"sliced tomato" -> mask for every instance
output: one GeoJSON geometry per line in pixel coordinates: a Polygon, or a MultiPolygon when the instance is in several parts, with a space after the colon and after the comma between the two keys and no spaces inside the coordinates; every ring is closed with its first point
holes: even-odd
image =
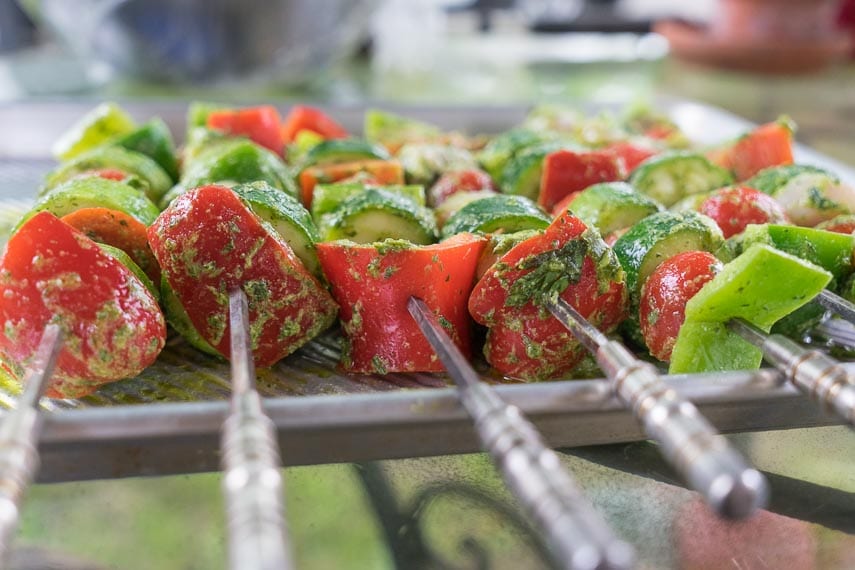
{"type": "Polygon", "coordinates": [[[698,211],[714,220],[721,229],[725,239],[740,233],[750,224],[777,223],[788,223],[788,218],[781,204],[771,196],[752,188],[745,186],[733,186],[718,190],[700,204],[698,211]]]}
{"type": "Polygon", "coordinates": [[[301,172],[299,178],[302,200],[308,209],[311,205],[315,185],[319,183],[330,183],[344,180],[364,172],[371,176],[378,184],[383,185],[404,184],[404,172],[400,163],[396,161],[374,160],[364,160],[309,167],[301,172]]]}
{"type": "Polygon", "coordinates": [[[475,287],[469,301],[469,311],[476,321],[489,327],[484,353],[491,365],[504,375],[527,380],[542,380],[566,374],[583,358],[585,351],[575,338],[537,300],[550,289],[572,305],[595,326],[607,334],[625,318],[627,311],[627,294],[622,271],[614,255],[595,232],[588,232],[584,223],[568,212],[563,212],[542,234],[528,239],[515,246],[487,271],[475,287]]]}
{"type": "Polygon", "coordinates": [[[93,392],[99,385],[134,376],[153,363],[165,343],[166,331],[165,321],[156,301],[141,281],[119,262],[101,250],[97,244],[47,212],[40,212],[25,222],[10,239],[0,265],[0,350],[8,360],[23,366],[33,357],[45,326],[50,323],[58,323],[63,330],[65,339],[47,395],[51,397],[76,398],[93,392]]]}
{"type": "Polygon", "coordinates": [[[393,242],[364,245],[341,241],[318,244],[318,253],[324,272],[331,284],[333,294],[341,307],[341,319],[346,341],[340,366],[350,373],[425,372],[439,372],[445,369],[408,311],[407,304],[411,295],[420,298],[436,313],[449,335],[467,357],[471,354],[470,321],[467,311],[467,302],[474,282],[475,268],[487,239],[468,234],[459,234],[441,243],[427,246],[400,246],[393,242]]]}
{"type": "Polygon", "coordinates": [[[821,223],[816,226],[817,229],[838,233],[847,234],[855,234],[855,215],[851,214],[843,214],[821,223]]]}
{"type": "Polygon", "coordinates": [[[300,131],[304,130],[313,132],[326,139],[334,139],[347,138],[349,134],[346,129],[324,112],[314,107],[298,105],[293,107],[286,117],[280,131],[286,143],[292,143],[300,131]]]}
{"type": "Polygon", "coordinates": [[[579,192],[596,183],[622,180],[625,175],[625,169],[620,158],[609,152],[601,151],[579,152],[568,150],[560,150],[547,155],[544,162],[538,199],[538,204],[548,211],[552,211],[556,204],[570,195],[579,192]]]}
{"type": "Polygon", "coordinates": [[[651,146],[635,141],[620,141],[611,144],[603,148],[602,151],[613,155],[623,163],[624,171],[626,173],[632,172],[640,163],[657,154],[657,150],[651,146]]]}
{"type": "Polygon", "coordinates": [[[277,109],[272,106],[267,105],[240,109],[226,109],[213,111],[208,115],[206,124],[209,128],[223,131],[231,135],[244,136],[279,155],[283,153],[285,142],[280,126],[281,118],[277,109]]]}
{"type": "Polygon", "coordinates": [[[151,278],[154,283],[160,283],[160,268],[151,251],[146,234],[146,226],[128,214],[112,209],[100,207],[91,207],[77,210],[62,217],[62,221],[83,233],[92,240],[110,245],[122,250],[151,278]]]}
{"type": "Polygon", "coordinates": [[[685,320],[685,309],[688,302],[695,294],[721,270],[723,264],[710,253],[701,251],[688,251],[676,255],[662,262],[649,277],[642,288],[639,316],[642,334],[651,354],[662,361],[669,361],[679,330],[685,320]]]}
{"type": "Polygon", "coordinates": [[[793,127],[785,121],[777,121],[762,125],[742,137],[730,146],[714,150],[707,156],[714,162],[733,171],[737,181],[747,180],[766,167],[793,164],[793,127]]]}
{"type": "Polygon", "coordinates": [[[468,170],[452,171],[444,173],[430,189],[428,193],[428,202],[432,207],[436,207],[443,203],[451,195],[461,191],[479,191],[484,190],[495,191],[497,187],[488,173],[482,170],[476,169],[470,169],[468,170]]]}
{"type": "Polygon", "coordinates": [[[233,288],[241,287],[248,297],[250,325],[254,359],[258,366],[269,366],[292,352],[322,332],[334,322],[337,306],[330,295],[302,264],[285,241],[269,229],[229,188],[212,185],[190,190],[173,201],[148,230],[149,242],[167,280],[202,338],[227,358],[230,354],[228,294],[233,288]]]}

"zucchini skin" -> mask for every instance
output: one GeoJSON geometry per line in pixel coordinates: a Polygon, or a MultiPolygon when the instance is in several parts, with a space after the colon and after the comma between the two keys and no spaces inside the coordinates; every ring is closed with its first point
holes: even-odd
{"type": "Polygon", "coordinates": [[[638,192],[629,183],[619,182],[608,182],[591,186],[579,193],[570,204],[570,210],[587,224],[596,227],[602,235],[606,236],[618,230],[630,227],[644,218],[664,210],[663,205],[653,199],[638,192]]]}
{"type": "Polygon", "coordinates": [[[359,243],[368,243],[390,239],[404,239],[416,244],[425,245],[435,242],[439,236],[436,222],[432,211],[401,195],[378,189],[368,189],[363,192],[355,195],[341,203],[334,211],[322,217],[320,230],[323,242],[346,239],[359,243]],[[363,227],[359,220],[367,216],[375,218],[369,227],[363,227]],[[382,222],[391,223],[392,227],[381,227],[382,222]]]}
{"type": "Polygon", "coordinates": [[[446,239],[456,234],[465,232],[477,234],[508,233],[530,229],[545,229],[551,221],[550,217],[529,200],[520,196],[506,195],[497,195],[483,198],[469,203],[452,215],[442,229],[442,238],[446,239]]]}
{"type": "Polygon", "coordinates": [[[630,174],[629,183],[640,192],[658,201],[666,206],[670,206],[691,195],[710,191],[734,183],[733,175],[727,170],[714,164],[702,155],[689,152],[672,152],[659,154],[644,161],[630,174]]]}
{"type": "Polygon", "coordinates": [[[86,171],[104,168],[114,168],[135,176],[147,183],[146,193],[151,201],[155,203],[172,187],[172,179],[155,161],[146,155],[117,146],[106,146],[97,148],[79,155],[70,161],[63,164],[48,175],[43,186],[39,191],[39,195],[44,195],[59,185],[86,171]]]}
{"type": "Polygon", "coordinates": [[[621,265],[626,273],[626,281],[631,297],[637,302],[643,283],[656,266],[667,258],[683,251],[700,250],[715,253],[724,242],[721,231],[712,219],[695,212],[676,212],[664,211],[642,219],[616,241],[613,248],[621,265]]]}
{"type": "Polygon", "coordinates": [[[387,149],[379,145],[365,140],[352,138],[348,139],[334,139],[322,140],[308,150],[299,163],[303,168],[315,165],[373,159],[382,160],[390,160],[391,156],[387,149]]]}

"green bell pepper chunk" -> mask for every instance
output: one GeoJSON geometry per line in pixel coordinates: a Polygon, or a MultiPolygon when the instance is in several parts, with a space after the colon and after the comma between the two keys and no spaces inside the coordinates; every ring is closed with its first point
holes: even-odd
{"type": "Polygon", "coordinates": [[[733,318],[741,318],[768,332],[774,323],[812,300],[831,280],[832,274],[817,266],[764,244],[755,244],[730,263],[692,298],[686,306],[686,319],[680,330],[673,352],[669,372],[673,374],[759,368],[762,358],[761,352],[738,335],[727,328],[726,323],[733,318]]]}

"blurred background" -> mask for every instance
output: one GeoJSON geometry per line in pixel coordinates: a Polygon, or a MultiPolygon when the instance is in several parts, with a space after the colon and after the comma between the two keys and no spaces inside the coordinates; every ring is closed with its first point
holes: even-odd
{"type": "Polygon", "coordinates": [[[773,118],[783,111],[794,115],[811,143],[843,159],[841,140],[855,121],[853,43],[855,36],[855,0],[461,0],[0,0],[0,101],[42,98],[202,98],[238,102],[309,100],[337,104],[391,101],[424,104],[500,104],[581,100],[621,101],[664,94],[693,98],[719,105],[759,122],[773,118]]]}

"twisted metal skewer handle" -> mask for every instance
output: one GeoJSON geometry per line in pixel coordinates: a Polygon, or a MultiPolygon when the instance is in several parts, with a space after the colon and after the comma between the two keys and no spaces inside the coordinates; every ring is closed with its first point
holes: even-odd
{"type": "Polygon", "coordinates": [[[819,403],[824,409],[831,410],[846,421],[851,427],[855,427],[855,383],[850,374],[840,362],[819,351],[805,348],[787,338],[773,333],[764,339],[761,350],[768,361],[781,370],[790,381],[803,392],[819,403]]]}
{"type": "Polygon", "coordinates": [[[491,387],[482,382],[475,371],[441,326],[433,313],[421,299],[410,298],[408,305],[409,311],[457,385],[461,402],[473,420],[476,432],[483,446],[490,454],[509,488],[546,539],[555,559],[563,568],[575,570],[616,570],[632,567],[634,559],[633,549],[613,535],[605,522],[589,503],[561,465],[558,456],[546,446],[536,429],[521,413],[519,409],[504,402],[491,387]]]}
{"type": "Polygon", "coordinates": [[[546,536],[546,541],[562,568],[581,570],[632,568],[635,556],[632,547],[614,536],[606,524],[561,465],[558,455],[546,445],[535,428],[521,413],[517,407],[505,404],[485,384],[478,384],[462,391],[463,404],[472,414],[477,432],[484,448],[489,452],[507,484],[535,524],[546,536]]]}
{"type": "Polygon", "coordinates": [[[652,365],[640,361],[618,342],[609,341],[597,350],[597,361],[614,384],[614,388],[618,396],[642,424],[646,434],[659,443],[665,456],[693,489],[701,493],[705,499],[717,512],[729,518],[745,518],[765,504],[769,494],[765,478],[755,469],[749,466],[741,455],[715,429],[699,412],[693,404],[680,396],[663,382],[658,372],[652,365]]]}
{"type": "Polygon", "coordinates": [[[37,410],[30,408],[14,410],[3,422],[0,428],[0,567],[8,557],[8,551],[17,528],[20,514],[20,506],[25,492],[39,466],[39,458],[37,448],[37,439],[40,421],[37,410]]]}
{"type": "Polygon", "coordinates": [[[62,345],[62,332],[58,325],[52,324],[45,328],[33,362],[24,381],[24,388],[16,409],[8,411],[0,425],[0,568],[8,558],[9,548],[17,527],[20,515],[20,507],[25,491],[32,481],[39,466],[38,443],[42,422],[37,406],[48,384],[62,345]]]}
{"type": "Polygon", "coordinates": [[[274,424],[261,413],[260,399],[255,391],[242,395],[243,413],[233,414],[224,422],[222,439],[223,489],[226,500],[230,543],[229,548],[230,568],[252,570],[280,570],[293,568],[285,532],[282,477],[274,424]]]}

